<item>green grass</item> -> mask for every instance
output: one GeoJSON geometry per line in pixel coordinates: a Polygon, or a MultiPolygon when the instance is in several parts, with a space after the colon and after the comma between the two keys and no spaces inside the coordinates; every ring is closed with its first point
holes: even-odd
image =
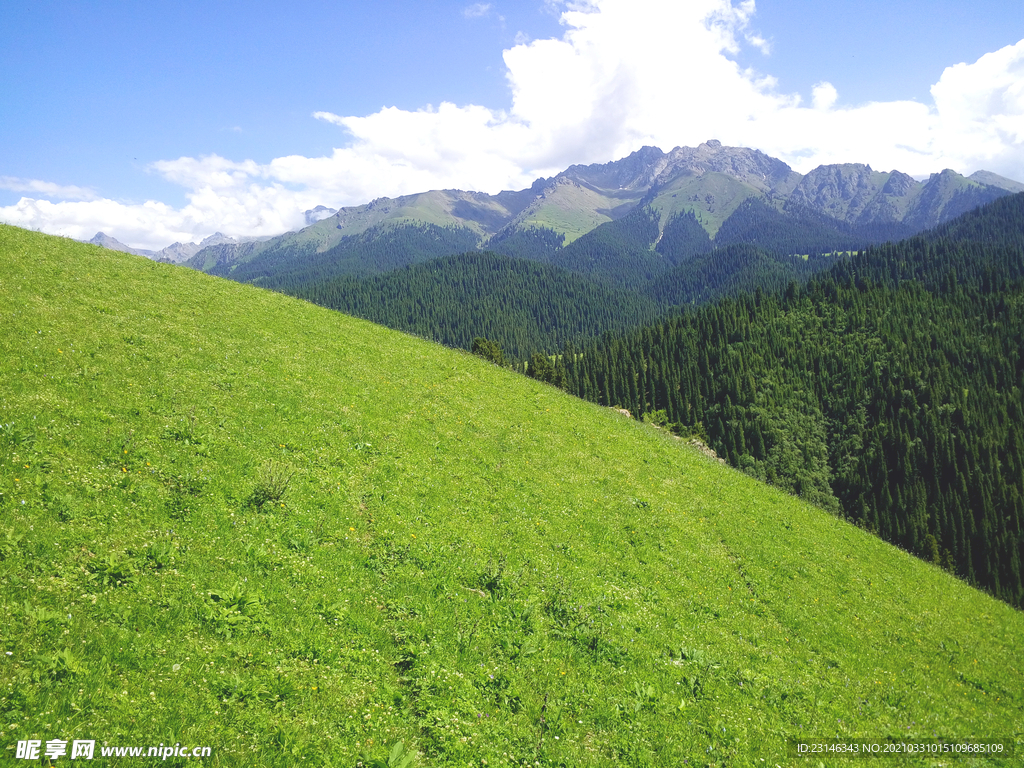
{"type": "Polygon", "coordinates": [[[11,764],[17,740],[89,738],[114,745],[201,744],[214,749],[204,766],[355,765],[360,760],[386,761],[400,741],[416,766],[582,766],[787,765],[787,737],[998,738],[1022,741],[1024,619],[1019,613],[837,519],[722,466],[657,430],[463,354],[258,289],[62,239],[0,226],[0,602],[4,627],[0,663],[0,747],[11,764]]]}
{"type": "Polygon", "coordinates": [[[640,195],[606,195],[577,183],[567,182],[556,185],[545,193],[545,197],[533,204],[517,217],[516,221],[520,227],[545,227],[566,236],[563,245],[567,245],[598,226],[622,214],[611,215],[614,210],[626,206],[634,206],[640,202],[640,195]]]}

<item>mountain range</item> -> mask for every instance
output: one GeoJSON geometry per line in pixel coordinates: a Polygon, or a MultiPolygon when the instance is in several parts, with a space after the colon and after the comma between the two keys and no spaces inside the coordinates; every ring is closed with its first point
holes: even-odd
{"type": "Polygon", "coordinates": [[[804,174],[756,149],[726,146],[713,139],[694,148],[678,147],[667,153],[647,146],[622,159],[604,164],[574,165],[554,177],[538,179],[529,189],[491,194],[459,190],[436,190],[393,198],[382,197],[362,205],[333,209],[321,205],[304,212],[305,228],[273,237],[231,238],[218,233],[197,243],[176,243],[157,252],[131,248],[100,232],[89,242],[247,282],[273,281],[282,272],[314,272],[319,278],[380,273],[441,256],[481,249],[548,262],[576,271],[594,272],[593,246],[586,246],[582,260],[576,252],[559,253],[586,235],[642,209],[657,225],[630,246],[645,254],[647,272],[656,273],[709,248],[703,237],[688,233],[685,248],[659,247],[663,238],[691,216],[714,246],[750,241],[770,250],[800,253],[854,249],[867,244],[900,239],[936,225],[1004,195],[1024,191],[1024,184],[982,170],[967,177],[948,169],[920,181],[897,170],[882,172],[858,163],[824,165],[804,174]]]}
{"type": "MultiPolygon", "coordinates": [[[[394,239],[398,231],[412,227],[423,229],[423,238],[435,245],[443,228],[457,250],[482,249],[547,261],[579,238],[642,207],[657,215],[656,243],[676,218],[692,215],[712,240],[745,203],[761,206],[766,214],[804,223],[813,221],[817,236],[824,230],[853,243],[877,242],[909,236],[1011,192],[1024,191],[1024,184],[982,170],[967,177],[946,169],[921,182],[900,171],[880,172],[864,164],[823,165],[803,175],[781,161],[755,149],[725,146],[713,139],[694,148],[678,147],[667,153],[655,147],[644,147],[625,158],[605,164],[574,165],[554,177],[539,179],[528,189],[490,194],[457,190],[436,190],[393,198],[380,198],[359,206],[342,208],[334,213],[321,206],[305,214],[306,222],[324,216],[301,230],[258,242],[205,244],[187,263],[192,268],[249,281],[298,259],[345,261],[344,254],[382,239],[394,239]],[[232,274],[243,264],[250,264],[247,277],[232,274]]],[[[411,248],[407,263],[417,262],[417,251],[428,257],[440,255],[435,247],[411,248]]],[[[346,273],[385,271],[355,261],[340,272],[346,273]]]]}
{"type": "MultiPolygon", "coordinates": [[[[144,256],[153,260],[168,263],[182,263],[188,261],[204,248],[225,245],[236,245],[246,242],[255,242],[269,238],[248,237],[235,239],[218,232],[204,239],[198,244],[192,242],[186,243],[176,242],[158,251],[136,248],[126,245],[115,238],[99,231],[88,243],[109,249],[144,256]]],[[[316,219],[307,219],[311,222],[316,219]]]]}

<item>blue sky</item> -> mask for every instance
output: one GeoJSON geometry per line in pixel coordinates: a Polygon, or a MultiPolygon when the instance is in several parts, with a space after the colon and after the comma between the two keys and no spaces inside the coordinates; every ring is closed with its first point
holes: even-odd
{"type": "Polygon", "coordinates": [[[6,0],[0,9],[0,220],[85,239],[100,229],[132,245],[154,248],[211,234],[273,234],[296,226],[305,207],[359,204],[375,197],[446,187],[495,191],[523,186],[576,162],[605,162],[649,143],[669,149],[710,139],[762,149],[803,171],[823,162],[867,162],[882,170],[897,168],[919,176],[948,167],[967,174],[982,167],[1024,181],[1024,4],[1017,0],[960,1],[800,0],[629,0],[482,2],[191,2],[160,3],[6,0]]]}

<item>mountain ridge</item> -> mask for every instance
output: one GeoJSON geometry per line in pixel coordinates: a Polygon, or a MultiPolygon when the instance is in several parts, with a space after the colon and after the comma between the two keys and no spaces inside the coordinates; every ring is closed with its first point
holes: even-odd
{"type": "Polygon", "coordinates": [[[644,204],[659,213],[661,232],[675,216],[693,213],[711,237],[744,201],[754,197],[788,215],[804,211],[829,218],[836,229],[853,228],[867,243],[908,236],[1011,192],[1021,184],[988,172],[976,172],[970,179],[948,169],[921,181],[897,170],[882,173],[860,162],[822,166],[802,175],[787,164],[756,149],[725,146],[715,139],[693,147],[677,147],[667,153],[647,145],[624,158],[603,164],[573,165],[554,177],[537,179],[528,189],[491,194],[451,189],[430,191],[390,198],[384,196],[359,206],[347,206],[298,231],[285,234],[256,245],[224,243],[203,248],[186,263],[194,268],[228,276],[236,264],[256,260],[265,251],[298,255],[324,253],[338,246],[348,237],[361,235],[373,227],[429,225],[462,228],[476,237],[476,248],[501,251],[500,244],[540,229],[561,242],[538,250],[535,257],[543,259],[603,224],[616,220],[644,204]]]}

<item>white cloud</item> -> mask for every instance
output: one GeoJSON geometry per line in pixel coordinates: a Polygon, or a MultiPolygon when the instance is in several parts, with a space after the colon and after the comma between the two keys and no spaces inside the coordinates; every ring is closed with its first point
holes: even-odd
{"type": "Polygon", "coordinates": [[[954,157],[962,157],[964,162],[998,172],[1019,180],[1024,180],[1024,40],[986,55],[973,64],[962,63],[946,68],[938,82],[930,89],[940,119],[935,130],[935,143],[954,157]]]}
{"type": "Polygon", "coordinates": [[[815,110],[822,111],[827,111],[833,107],[838,97],[837,91],[831,83],[827,82],[820,82],[812,88],[812,103],[815,110]]]}
{"type": "Polygon", "coordinates": [[[69,185],[61,185],[50,182],[32,179],[25,179],[7,176],[0,176],[0,189],[16,192],[37,194],[64,199],[79,200],[90,200],[98,197],[94,191],[86,188],[69,185]]]}
{"type": "Polygon", "coordinates": [[[763,37],[755,33],[750,33],[745,35],[745,39],[747,43],[756,48],[763,54],[767,56],[771,53],[771,43],[763,37]]]}
{"type": "Polygon", "coordinates": [[[0,220],[23,227],[85,240],[102,231],[129,245],[157,250],[175,242],[198,241],[216,231],[234,235],[273,235],[304,225],[302,212],[321,202],[320,192],[314,189],[294,190],[279,182],[261,183],[256,179],[264,174],[255,162],[233,163],[217,156],[198,158],[185,158],[153,164],[165,177],[188,188],[189,203],[180,209],[155,201],[135,204],[106,199],[52,202],[48,200],[23,197],[18,203],[0,209],[0,220]]]}
{"type": "MultiPolygon", "coordinates": [[[[607,162],[648,143],[666,150],[715,138],[726,144],[756,147],[804,171],[826,162],[863,162],[920,176],[949,166],[966,174],[982,167],[1024,181],[1024,40],[971,62],[947,67],[932,89],[933,104],[899,100],[848,106],[830,83],[817,84],[806,107],[800,95],[780,93],[773,76],[739,67],[732,57],[745,43],[766,51],[767,42],[750,27],[755,11],[753,0],[598,0],[550,3],[560,11],[565,31],[560,39],[525,40],[503,52],[512,104],[506,109],[445,103],[412,111],[389,107],[367,116],[347,116],[321,110],[313,115],[344,130],[344,144],[325,157],[283,156],[264,164],[212,156],[155,162],[152,169],[188,190],[189,204],[180,210],[157,203],[126,205],[107,200],[50,203],[27,198],[0,211],[0,219],[84,238],[101,229],[129,244],[158,248],[175,239],[199,238],[219,229],[228,234],[268,234],[301,225],[301,211],[321,203],[333,207],[363,203],[373,198],[448,187],[489,191],[522,188],[573,163],[607,162]]],[[[23,191],[60,196],[37,187],[23,191]]],[[[483,13],[484,3],[466,9],[483,13]]]]}
{"type": "Polygon", "coordinates": [[[463,13],[466,18],[475,18],[487,16],[493,6],[489,3],[476,3],[464,9],[463,13]]]}

